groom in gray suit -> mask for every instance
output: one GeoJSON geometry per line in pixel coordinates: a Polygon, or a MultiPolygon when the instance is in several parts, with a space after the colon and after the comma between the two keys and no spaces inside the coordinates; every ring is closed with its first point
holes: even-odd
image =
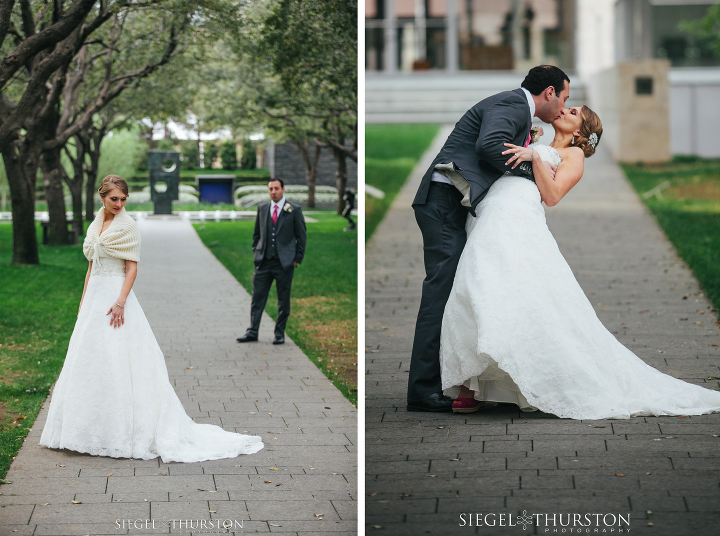
{"type": "Polygon", "coordinates": [[[268,189],[271,201],[258,206],[252,244],[254,255],[255,270],[253,276],[253,288],[251,306],[251,325],[244,336],[236,339],[241,343],[257,341],[261,318],[273,280],[275,280],[278,299],[278,313],[273,344],[283,344],[285,328],[290,312],[290,293],[294,270],[303,260],[306,242],[306,227],[301,207],[286,200],[284,196],[284,182],[276,177],[268,182],[268,189]]]}
{"type": "MultiPolygon", "coordinates": [[[[510,168],[505,165],[509,157],[502,154],[507,148],[504,143],[528,146],[533,115],[550,124],[559,117],[569,95],[569,77],[555,66],[541,65],[530,70],[520,88],[488,97],[466,112],[458,122],[424,176],[413,203],[416,220],[423,236],[426,277],[423,283],[421,303],[417,318],[410,367],[407,397],[407,411],[451,412],[453,399],[442,394],[439,356],[440,338],[443,312],[451,290],[458,262],[466,241],[465,225],[468,212],[475,216],[476,207],[485,196],[491,185],[510,168]]],[[[531,166],[524,162],[510,173],[533,179],[531,166]]]]}

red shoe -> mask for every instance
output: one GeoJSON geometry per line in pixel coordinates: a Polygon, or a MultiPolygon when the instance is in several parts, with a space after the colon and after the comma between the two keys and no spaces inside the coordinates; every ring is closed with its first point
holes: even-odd
{"type": "Polygon", "coordinates": [[[481,401],[478,401],[473,398],[466,398],[458,396],[455,400],[452,405],[452,411],[458,413],[472,413],[476,412],[481,408],[485,406],[485,402],[481,401]]]}

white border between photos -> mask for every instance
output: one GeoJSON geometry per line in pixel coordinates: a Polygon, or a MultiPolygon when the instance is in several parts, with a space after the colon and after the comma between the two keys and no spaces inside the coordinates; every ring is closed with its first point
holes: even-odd
{"type": "Polygon", "coordinates": [[[358,176],[357,196],[358,220],[358,343],[357,371],[358,393],[357,445],[358,455],[357,503],[358,513],[358,535],[364,536],[365,532],[365,421],[365,279],[365,40],[364,21],[365,4],[364,0],[358,0],[358,127],[357,132],[358,176]]]}

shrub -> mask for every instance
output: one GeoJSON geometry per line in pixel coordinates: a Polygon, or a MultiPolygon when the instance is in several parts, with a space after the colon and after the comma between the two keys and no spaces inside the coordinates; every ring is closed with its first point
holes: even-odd
{"type": "Polygon", "coordinates": [[[222,143],[220,150],[220,156],[222,168],[226,170],[232,170],[236,169],[238,164],[236,151],[235,144],[231,139],[222,143]]]}
{"type": "Polygon", "coordinates": [[[242,156],[240,165],[241,169],[255,169],[257,156],[255,147],[252,142],[248,139],[244,139],[242,145],[242,156]]]}
{"type": "Polygon", "coordinates": [[[199,152],[197,142],[192,140],[182,140],[180,143],[181,149],[182,167],[186,169],[195,169],[199,168],[199,152]]]}
{"type": "Polygon", "coordinates": [[[217,158],[219,151],[216,141],[208,141],[204,143],[204,164],[205,168],[212,168],[213,161],[217,158]]]}

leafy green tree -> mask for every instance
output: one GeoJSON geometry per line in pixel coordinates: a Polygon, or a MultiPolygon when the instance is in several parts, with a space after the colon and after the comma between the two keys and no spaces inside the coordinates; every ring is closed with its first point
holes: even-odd
{"type": "Polygon", "coordinates": [[[183,168],[188,169],[195,169],[199,168],[199,152],[197,143],[192,140],[182,140],[180,143],[183,168]]]}
{"type": "MultiPolygon", "coordinates": [[[[34,193],[38,168],[42,170],[50,215],[50,243],[68,243],[62,182],[68,182],[61,163],[61,153],[74,137],[76,154],[82,137],[104,122],[96,116],[125,90],[136,88],[138,81],[144,79],[184,50],[185,43],[201,35],[202,26],[237,14],[238,1],[208,0],[193,3],[188,0],[151,0],[147,2],[120,0],[108,0],[100,3],[78,0],[66,5],[62,1],[53,3],[50,10],[45,0],[0,0],[0,91],[0,146],[10,186],[13,208],[13,263],[38,263],[34,216],[34,193]]],[[[71,187],[74,196],[78,190],[71,187]]]]}
{"type": "Polygon", "coordinates": [[[211,168],[215,160],[219,154],[219,149],[216,141],[212,140],[204,142],[204,164],[206,168],[211,168]]]}
{"type": "Polygon", "coordinates": [[[233,170],[237,169],[238,162],[237,161],[237,154],[235,144],[233,140],[228,140],[223,142],[220,149],[220,156],[222,168],[226,170],[233,170]]]}
{"type": "Polygon", "coordinates": [[[240,165],[241,169],[255,169],[257,164],[256,160],[257,160],[256,150],[254,145],[250,139],[244,139],[242,145],[242,155],[240,165]]]}
{"type": "Polygon", "coordinates": [[[679,23],[681,29],[694,34],[702,38],[709,39],[710,43],[715,55],[720,56],[720,3],[716,3],[710,7],[705,17],[697,21],[687,21],[679,23]]]}

